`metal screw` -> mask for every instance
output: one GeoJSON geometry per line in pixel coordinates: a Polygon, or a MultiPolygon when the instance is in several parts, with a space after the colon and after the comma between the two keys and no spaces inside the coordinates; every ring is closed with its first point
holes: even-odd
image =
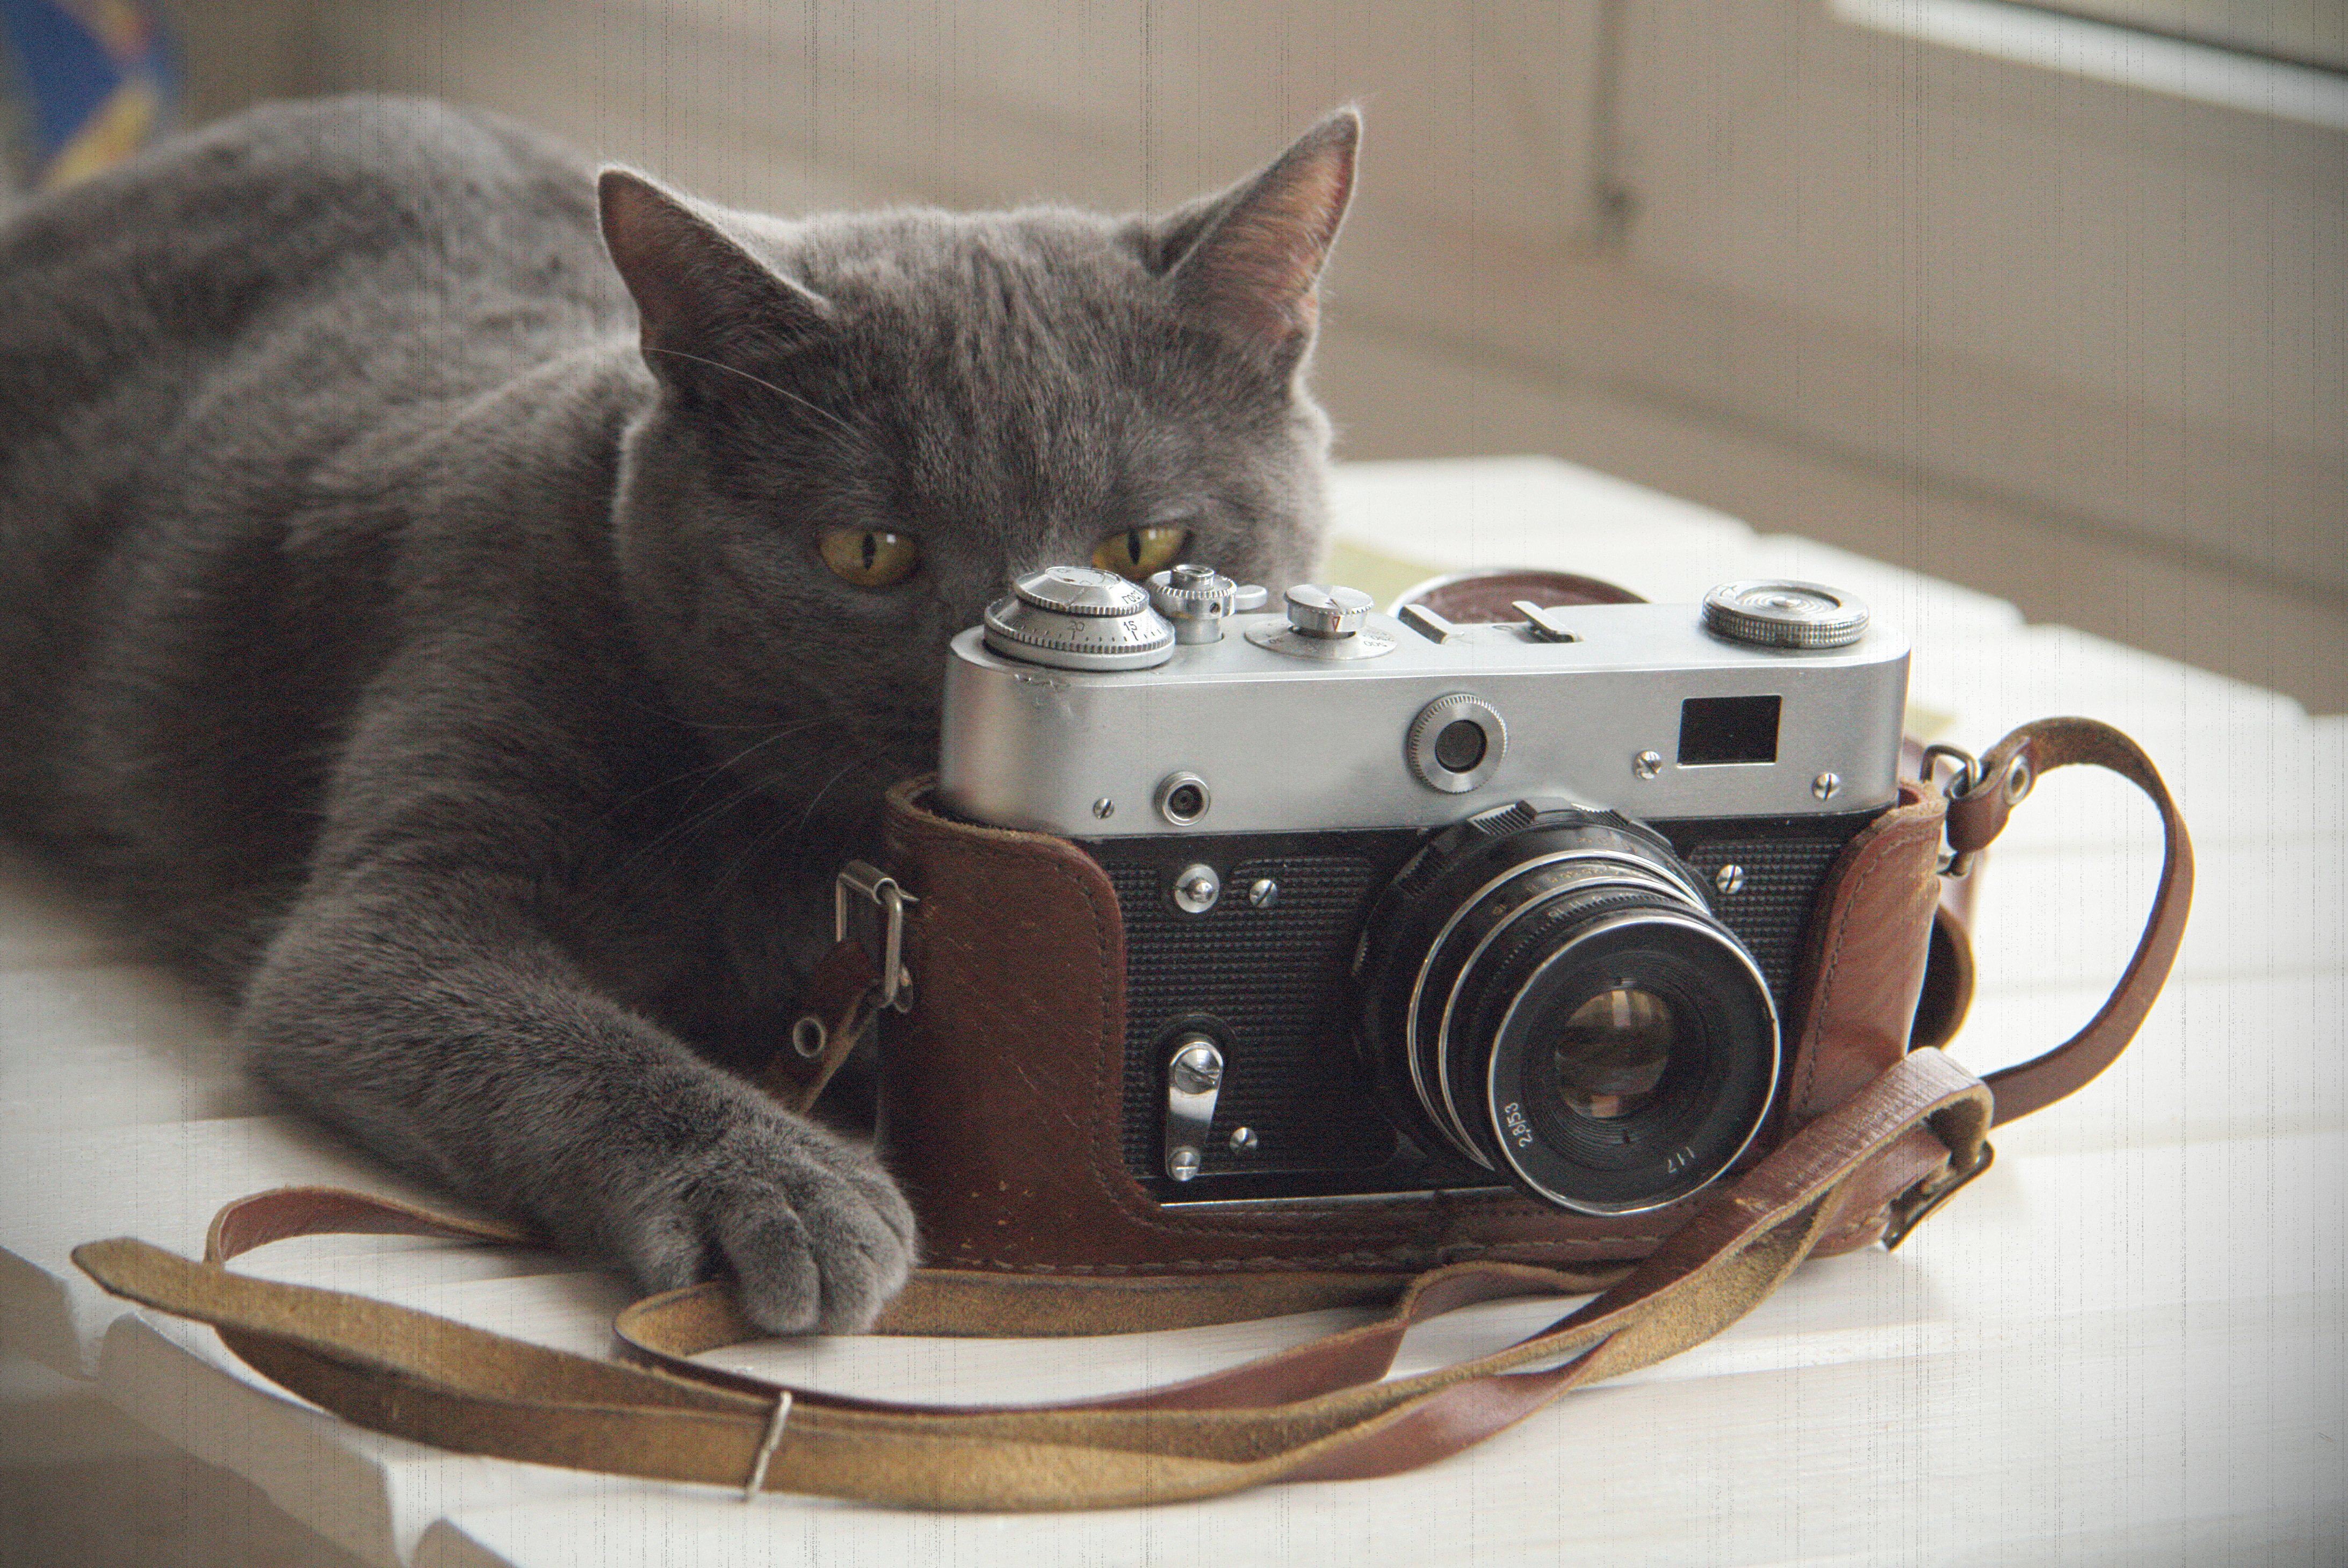
{"type": "Polygon", "coordinates": [[[1169,1173],[1176,1181],[1188,1181],[1199,1174],[1201,1165],[1201,1156],[1195,1148],[1184,1147],[1174,1150],[1168,1161],[1169,1173]]]}
{"type": "Polygon", "coordinates": [[[1092,813],[1097,819],[1106,820],[1114,816],[1115,805],[1112,799],[1105,797],[1094,801],[1091,808],[1092,813]]]}
{"type": "Polygon", "coordinates": [[[1839,791],[1842,782],[1838,775],[1830,770],[1820,774],[1812,781],[1811,789],[1814,796],[1823,801],[1830,799],[1839,791]]]}
{"type": "Polygon", "coordinates": [[[1233,1130],[1229,1141],[1231,1150],[1235,1153],[1241,1154],[1254,1151],[1260,1144],[1258,1134],[1251,1128],[1242,1126],[1233,1130]]]}
{"type": "Polygon", "coordinates": [[[1253,882],[1248,890],[1248,900],[1251,906],[1260,909],[1272,908],[1277,903],[1281,893],[1277,882],[1269,878],[1261,878],[1253,882]]]}
{"type": "Polygon", "coordinates": [[[1715,872],[1713,880],[1717,891],[1725,895],[1733,895],[1741,891],[1746,877],[1746,868],[1733,862],[1723,864],[1715,872]]]}
{"type": "Polygon", "coordinates": [[[1661,754],[1653,750],[1647,750],[1640,753],[1632,760],[1632,767],[1636,775],[1643,779],[1652,779],[1659,774],[1664,760],[1661,754]]]}
{"type": "Polygon", "coordinates": [[[1173,1088],[1184,1094],[1201,1094],[1219,1086],[1222,1071],[1220,1054],[1210,1044],[1193,1044],[1179,1053],[1170,1065],[1170,1078],[1173,1088]]]}

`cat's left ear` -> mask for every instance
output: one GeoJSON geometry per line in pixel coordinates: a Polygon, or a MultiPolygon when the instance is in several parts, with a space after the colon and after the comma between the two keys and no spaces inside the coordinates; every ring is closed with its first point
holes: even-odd
{"type": "Polygon", "coordinates": [[[1150,226],[1157,263],[1169,273],[1183,314],[1227,340],[1260,364],[1283,377],[1292,373],[1311,344],[1317,321],[1317,282],[1349,202],[1361,127],[1358,112],[1348,107],[1325,117],[1261,172],[1229,191],[1176,211],[1150,226]]]}
{"type": "Polygon", "coordinates": [[[740,369],[740,362],[798,347],[825,333],[833,315],[829,302],[760,262],[685,201],[633,170],[613,167],[602,170],[598,182],[601,225],[607,249],[639,309],[642,344],[648,366],[664,381],[689,389],[712,370],[740,369]]]}

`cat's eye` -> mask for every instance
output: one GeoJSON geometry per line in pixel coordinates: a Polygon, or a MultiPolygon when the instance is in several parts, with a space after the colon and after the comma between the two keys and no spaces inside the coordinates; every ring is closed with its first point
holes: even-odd
{"type": "Polygon", "coordinates": [[[1179,562],[1189,541],[1189,531],[1178,525],[1156,524],[1122,530],[1106,536],[1097,542],[1092,555],[1092,564],[1139,582],[1179,562]]]}
{"type": "Polygon", "coordinates": [[[882,589],[905,580],[919,564],[921,552],[918,542],[910,536],[882,530],[839,527],[826,530],[819,540],[819,552],[827,566],[840,579],[862,589],[882,589]]]}

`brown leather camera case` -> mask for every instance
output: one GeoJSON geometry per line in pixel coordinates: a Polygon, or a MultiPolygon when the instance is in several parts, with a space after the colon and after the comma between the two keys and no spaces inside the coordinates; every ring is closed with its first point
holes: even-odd
{"type": "MultiPolygon", "coordinates": [[[[1576,1215],[1511,1194],[1443,1192],[1381,1198],[1169,1207],[1157,1202],[1126,1171],[1120,1153],[1126,952],[1118,906],[1104,872],[1078,845],[1055,837],[976,825],[942,815],[919,780],[892,791],[887,811],[887,865],[917,903],[907,913],[906,960],[916,981],[912,1010],[883,1020],[879,1130],[882,1150],[922,1216],[927,1260],[935,1267],[1110,1274],[1293,1270],[1402,1274],[1471,1255],[1569,1267],[1643,1257],[1688,1218],[1701,1198],[1627,1218],[1576,1215]]],[[[1908,1050],[1931,953],[1941,949],[1944,986],[1927,1010],[1943,1038],[1962,1010],[1963,932],[1951,922],[1935,934],[1944,800],[1935,789],[1907,782],[1900,801],[1849,843],[1819,895],[1776,1108],[1748,1161],[1871,1080],[1908,1050]]],[[[1820,1251],[1846,1250],[1875,1240],[1896,1186],[1844,1205],[1845,1222],[1820,1251]]]]}

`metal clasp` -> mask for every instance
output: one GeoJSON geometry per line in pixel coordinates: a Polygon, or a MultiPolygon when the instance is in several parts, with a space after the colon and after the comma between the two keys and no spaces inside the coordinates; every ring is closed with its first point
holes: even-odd
{"type": "MultiPolygon", "coordinates": [[[[1931,784],[1939,759],[1955,760],[1959,767],[1945,793],[1952,803],[1967,799],[1991,787],[1984,764],[1961,747],[1937,743],[1924,748],[1921,778],[1931,784]]],[[[2019,751],[2009,759],[1995,787],[2003,792],[2005,807],[2012,808],[2029,794],[2034,782],[2031,763],[2019,751]]],[[[1939,870],[1945,876],[1962,879],[1970,873],[1978,851],[1943,855],[1939,870]]]]}
{"type": "MultiPolygon", "coordinates": [[[[1944,792],[1951,801],[1971,793],[1980,783],[1982,769],[1978,758],[1963,748],[1937,742],[1925,748],[1920,774],[1924,783],[1934,783],[1937,763],[1944,758],[1957,763],[1957,770],[1952,777],[1944,792]]],[[[1969,876],[1975,856],[1972,853],[1949,853],[1941,856],[1938,869],[1941,874],[1956,880],[1969,876]]]]}
{"type": "Polygon", "coordinates": [[[851,892],[862,901],[859,908],[868,906],[878,912],[878,953],[869,932],[859,932],[858,944],[875,963],[880,987],[879,1006],[902,1013],[911,1009],[912,977],[903,963],[903,912],[920,901],[904,891],[896,881],[863,861],[850,861],[839,871],[835,882],[835,943],[850,941],[851,892]]]}
{"type": "Polygon", "coordinates": [[[1952,798],[1968,793],[1977,785],[1981,773],[1981,765],[1977,758],[1964,748],[1944,743],[1935,743],[1923,749],[1921,776],[1924,782],[1933,783],[1937,764],[1943,759],[1954,761],[1959,767],[1946,791],[1952,798]]]}
{"type": "Polygon", "coordinates": [[[1892,1202],[1881,1240],[1887,1251],[1896,1249],[1910,1232],[1956,1192],[1987,1171],[1994,1161],[1994,1148],[1986,1140],[1982,1141],[1976,1156],[1966,1167],[1945,1173],[1936,1185],[1930,1177],[1892,1202]]]}

